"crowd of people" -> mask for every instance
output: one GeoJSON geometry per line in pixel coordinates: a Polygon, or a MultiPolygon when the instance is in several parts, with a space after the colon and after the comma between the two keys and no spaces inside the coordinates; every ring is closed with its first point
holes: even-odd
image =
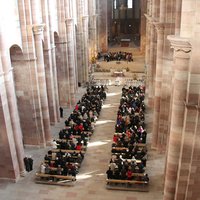
{"type": "Polygon", "coordinates": [[[145,173],[147,156],[146,140],[147,134],[145,127],[145,117],[144,113],[145,109],[144,100],[145,88],[143,84],[139,86],[122,87],[122,95],[117,115],[116,123],[115,128],[115,133],[113,137],[112,150],[112,156],[109,164],[109,168],[106,173],[108,179],[131,180],[144,181],[148,182],[149,180],[148,174],[145,173]]]}
{"type": "Polygon", "coordinates": [[[41,163],[40,169],[40,173],[45,174],[56,175],[71,176],[75,177],[79,170],[80,165],[84,158],[84,153],[90,136],[93,132],[94,129],[94,125],[100,114],[101,109],[103,102],[106,98],[106,92],[104,86],[91,86],[87,88],[86,92],[81,99],[77,103],[73,111],[65,122],[65,128],[61,130],[58,135],[59,139],[53,140],[52,145],[52,149],[48,151],[44,158],[44,162],[41,163]]]}
{"type": "Polygon", "coordinates": [[[103,53],[105,54],[98,53],[97,58],[97,59],[101,59],[99,58],[103,57],[104,61],[108,61],[106,62],[113,61],[125,61],[129,62],[133,61],[133,57],[132,53],[128,52],[124,52],[118,51],[120,52],[113,52],[103,53]]]}

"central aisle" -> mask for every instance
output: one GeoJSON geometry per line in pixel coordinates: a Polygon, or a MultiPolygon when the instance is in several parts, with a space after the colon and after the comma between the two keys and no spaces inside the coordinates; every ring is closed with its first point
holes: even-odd
{"type": "Polygon", "coordinates": [[[85,185],[87,187],[91,188],[91,190],[96,190],[102,188],[105,184],[105,178],[106,180],[105,172],[107,171],[108,165],[111,155],[111,149],[112,139],[114,132],[115,123],[121,95],[121,87],[110,86],[107,93],[107,97],[102,108],[100,116],[95,126],[94,134],[91,139],[88,145],[87,151],[79,173],[77,177],[77,181],[76,186],[80,183],[85,185]]]}
{"type": "MultiPolygon", "coordinates": [[[[34,183],[35,173],[37,171],[41,161],[49,148],[43,149],[30,149],[28,155],[33,155],[34,159],[34,171],[28,174],[18,182],[14,184],[9,184],[5,185],[0,183],[0,199],[15,200],[69,200],[161,200],[163,196],[163,183],[164,159],[163,155],[157,153],[149,148],[147,165],[149,170],[150,182],[150,188],[149,192],[140,192],[109,190],[106,189],[106,172],[108,168],[108,164],[111,157],[111,146],[117,114],[120,99],[122,86],[108,86],[107,98],[102,109],[99,119],[96,124],[94,134],[91,138],[87,151],[78,175],[77,180],[72,187],[68,187],[52,185],[36,184],[34,183]]],[[[63,121],[54,127],[55,133],[57,133],[64,125],[64,118],[63,121]]],[[[151,126],[152,114],[148,114],[148,108],[147,111],[147,123],[151,126]]],[[[147,130],[148,134],[147,142],[151,135],[151,134],[147,130]]]]}

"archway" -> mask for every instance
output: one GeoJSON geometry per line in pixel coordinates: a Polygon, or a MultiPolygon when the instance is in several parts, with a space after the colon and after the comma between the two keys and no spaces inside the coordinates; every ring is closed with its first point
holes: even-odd
{"type": "Polygon", "coordinates": [[[21,49],[18,45],[14,45],[10,47],[10,54],[11,64],[13,68],[13,73],[15,89],[16,92],[17,104],[19,114],[20,124],[22,132],[23,143],[27,145],[37,145],[39,141],[39,139],[37,136],[37,126],[34,119],[35,117],[33,113],[33,100],[31,92],[33,91],[31,87],[32,87],[29,68],[27,64],[27,61],[25,61],[24,56],[21,49]]]}

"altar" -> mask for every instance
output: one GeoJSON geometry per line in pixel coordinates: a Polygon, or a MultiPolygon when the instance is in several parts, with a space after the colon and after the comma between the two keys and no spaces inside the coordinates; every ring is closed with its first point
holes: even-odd
{"type": "Polygon", "coordinates": [[[121,46],[122,47],[128,47],[131,41],[130,39],[122,39],[120,40],[121,46]]]}

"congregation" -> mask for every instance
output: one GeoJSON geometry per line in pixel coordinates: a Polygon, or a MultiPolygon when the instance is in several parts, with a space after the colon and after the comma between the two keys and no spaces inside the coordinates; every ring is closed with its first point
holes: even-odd
{"type": "Polygon", "coordinates": [[[104,54],[98,53],[97,58],[98,59],[100,59],[102,56],[105,62],[106,60],[107,62],[112,61],[125,61],[129,62],[133,61],[133,58],[132,53],[128,52],[124,52],[121,51],[117,52],[109,52],[104,54]]]}
{"type": "MultiPolygon", "coordinates": [[[[113,137],[112,150],[111,149],[112,154],[111,159],[109,164],[109,168],[106,173],[107,175],[107,180],[108,188],[111,189],[116,187],[116,183],[119,183],[121,188],[127,183],[133,187],[133,191],[136,188],[134,184],[141,184],[143,190],[145,185],[147,185],[149,181],[148,173],[145,173],[147,157],[147,153],[146,142],[147,133],[145,127],[145,115],[144,117],[145,108],[144,101],[145,87],[142,85],[138,86],[122,87],[122,96],[120,101],[120,105],[118,110],[115,128],[115,133],[113,137]]],[[[136,190],[141,190],[138,186],[136,190]]]]}
{"type": "MultiPolygon", "coordinates": [[[[116,184],[121,189],[128,186],[131,190],[143,191],[147,191],[146,186],[148,187],[149,178],[146,172],[147,151],[146,142],[147,133],[145,127],[145,109],[144,100],[145,88],[143,84],[138,86],[124,86],[122,89],[122,94],[116,120],[115,131],[112,142],[111,158],[109,164],[109,168],[106,172],[107,176],[107,189],[116,188],[116,184]]],[[[52,147],[44,157],[44,162],[41,163],[40,172],[35,173],[37,178],[36,182],[43,183],[57,184],[62,185],[69,182],[75,181],[85,154],[90,136],[93,135],[95,123],[99,117],[103,103],[106,98],[106,87],[101,85],[99,86],[94,85],[87,88],[86,92],[77,103],[73,111],[65,122],[65,128],[61,130],[58,135],[58,139],[54,139],[52,143],[52,147]]]]}
{"type": "Polygon", "coordinates": [[[77,103],[73,111],[65,122],[65,128],[61,130],[58,135],[59,139],[54,139],[52,143],[52,149],[48,151],[44,158],[44,162],[42,162],[40,168],[40,172],[36,172],[36,182],[41,183],[46,183],[48,182],[57,184],[61,181],[66,180],[76,180],[76,175],[79,171],[79,169],[84,158],[84,154],[90,137],[93,134],[95,123],[99,117],[103,102],[106,98],[106,93],[105,88],[102,84],[101,86],[92,86],[87,88],[86,92],[81,99],[77,103]]]}

